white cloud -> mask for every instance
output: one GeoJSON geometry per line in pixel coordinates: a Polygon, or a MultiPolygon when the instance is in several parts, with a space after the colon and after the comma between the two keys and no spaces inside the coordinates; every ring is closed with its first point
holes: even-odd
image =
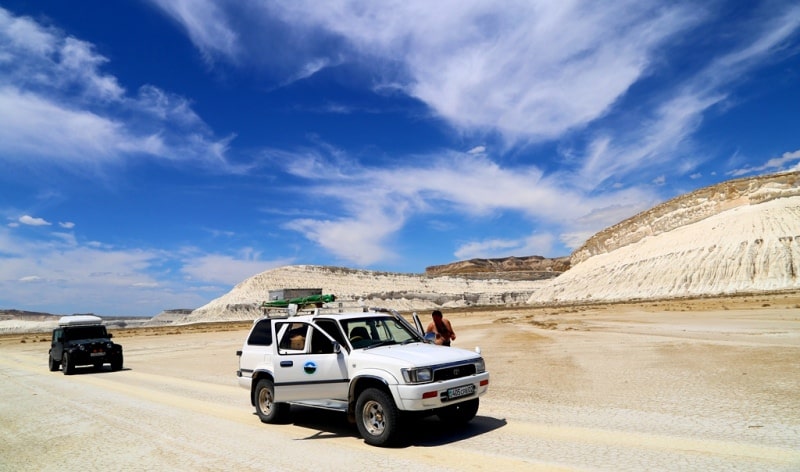
{"type": "Polygon", "coordinates": [[[15,159],[27,163],[33,160],[46,160],[66,163],[67,161],[89,163],[99,160],[114,160],[120,156],[121,147],[131,146],[132,137],[126,135],[122,126],[108,119],[86,111],[66,109],[55,103],[33,94],[23,92],[15,88],[5,87],[0,89],[0,109],[15,109],[15,114],[0,114],[0,155],[4,159],[15,159]]]}
{"type": "MultiPolygon", "coordinates": [[[[744,44],[728,53],[712,59],[706,67],[677,87],[656,107],[653,116],[631,131],[626,133],[616,130],[598,134],[590,145],[588,154],[574,182],[585,188],[595,188],[612,176],[639,175],[646,170],[658,171],[662,168],[675,169],[676,156],[682,156],[681,149],[685,147],[692,133],[700,126],[705,112],[727,99],[727,89],[731,87],[749,72],[771,58],[773,53],[783,47],[783,42],[800,27],[800,7],[794,7],[767,21],[750,25],[754,28],[744,44]]],[[[681,173],[691,173],[701,161],[699,159],[678,167],[681,173]]]]}
{"type": "Polygon", "coordinates": [[[57,224],[63,228],[68,229],[72,229],[75,227],[75,223],[71,222],[60,222],[57,224]]]}
{"type": "MultiPolygon", "coordinates": [[[[272,69],[285,74],[278,82],[308,76],[309,64],[318,64],[310,70],[317,71],[321,64],[357,63],[374,69],[378,88],[387,84],[417,98],[459,130],[481,134],[498,132],[512,142],[527,143],[561,137],[573,130],[602,125],[600,121],[628,92],[629,88],[657,70],[677,35],[690,33],[712,18],[713,10],[695,5],[628,0],[613,2],[496,2],[444,0],[432,7],[429,1],[397,0],[376,3],[348,0],[326,2],[304,1],[269,3],[243,8],[235,2],[177,2],[153,1],[188,29],[191,37],[201,51],[213,50],[235,62],[244,59],[232,42],[246,50],[266,43],[293,54],[273,54],[268,60],[272,69]],[[240,26],[238,39],[226,33],[215,37],[209,32],[228,31],[235,18],[240,26]],[[255,30],[279,30],[254,43],[255,30]],[[293,40],[303,37],[302,45],[293,40]]],[[[572,183],[593,190],[612,177],[620,178],[651,169],[657,175],[662,167],[691,174],[703,160],[685,161],[678,168],[671,163],[681,158],[689,136],[701,124],[704,113],[727,98],[727,89],[776,51],[800,24],[800,9],[790,6],[761,22],[748,22],[745,43],[711,60],[705,69],[665,90],[648,108],[655,111],[626,132],[598,130],[583,156],[573,155],[579,166],[572,183]]],[[[469,152],[485,151],[480,145],[469,152]]]]}
{"type": "Polygon", "coordinates": [[[194,280],[209,283],[220,284],[231,287],[252,276],[267,270],[285,265],[292,264],[290,259],[269,261],[261,260],[258,253],[250,253],[245,249],[238,257],[229,255],[217,254],[202,254],[185,257],[183,261],[182,273],[194,280]]]}
{"type": "MultiPolygon", "coordinates": [[[[424,163],[388,169],[359,167],[351,164],[345,169],[333,163],[326,163],[323,157],[305,153],[287,161],[292,163],[289,170],[299,176],[315,180],[315,186],[304,187],[304,191],[324,199],[329,208],[341,207],[344,215],[340,218],[298,219],[285,226],[315,242],[342,259],[364,265],[388,261],[397,256],[386,248],[393,235],[403,227],[411,214],[487,216],[494,213],[515,212],[530,220],[561,228],[564,233],[592,233],[645,209],[659,199],[647,188],[627,188],[591,195],[576,191],[558,177],[547,178],[535,167],[502,168],[486,156],[454,153],[426,156],[412,161],[424,163]],[[321,183],[317,178],[319,168],[340,169],[340,174],[321,183]]],[[[494,253],[504,244],[517,247],[519,251],[537,251],[538,255],[550,256],[556,238],[548,235],[517,241],[497,240],[471,243],[459,249],[459,254],[478,256],[481,249],[494,253]]]]}
{"type": "Polygon", "coordinates": [[[341,260],[361,266],[366,266],[376,263],[396,260],[397,255],[387,248],[386,240],[403,226],[405,215],[401,208],[405,205],[401,202],[394,202],[399,206],[393,209],[382,200],[378,202],[372,201],[378,204],[369,204],[356,210],[352,216],[335,219],[298,219],[284,225],[285,229],[296,231],[325,249],[341,260]]]}
{"type": "Polygon", "coordinates": [[[785,152],[780,157],[770,159],[761,166],[755,166],[736,169],[728,173],[728,174],[736,177],[751,174],[757,174],[767,172],[773,172],[785,170],[792,170],[798,168],[800,165],[800,150],[792,152],[785,152]]]}
{"type": "Polygon", "coordinates": [[[4,66],[0,79],[0,109],[15,113],[0,113],[0,159],[12,160],[21,165],[32,166],[42,161],[58,164],[77,172],[95,169],[95,164],[107,164],[142,155],[177,161],[193,161],[228,173],[240,170],[228,164],[225,154],[232,136],[216,139],[192,109],[188,100],[146,84],[140,87],[136,96],[129,95],[115,77],[100,71],[109,60],[96,52],[92,44],[70,36],[55,28],[47,28],[29,18],[13,16],[0,7],[0,65],[4,66]]]}
{"type": "MultiPolygon", "coordinates": [[[[559,3],[456,1],[437,2],[435,9],[428,1],[400,1],[373,3],[356,1],[324,2],[295,2],[271,4],[262,8],[264,23],[276,16],[294,28],[311,32],[326,31],[342,39],[338,53],[351,59],[383,63],[403,63],[404,75],[386,80],[401,80],[407,93],[422,100],[456,127],[468,130],[495,129],[513,140],[548,139],[598,118],[638,79],[647,72],[653,51],[679,32],[691,27],[703,18],[703,10],[631,1],[610,3],[584,2],[559,3]]],[[[328,36],[308,33],[309,39],[329,40],[328,36]]],[[[216,26],[223,21],[210,18],[216,26]]]]}
{"type": "Polygon", "coordinates": [[[213,64],[215,57],[219,55],[225,56],[230,60],[235,60],[239,53],[238,36],[234,29],[229,23],[229,17],[217,2],[210,0],[150,0],[185,29],[189,37],[202,54],[208,64],[213,64]]]}
{"type": "Polygon", "coordinates": [[[467,243],[462,245],[456,250],[454,255],[459,259],[488,258],[497,258],[515,256],[544,255],[552,256],[553,244],[555,238],[550,234],[539,234],[537,233],[522,239],[492,239],[467,243]]]}
{"type": "Polygon", "coordinates": [[[5,294],[3,301],[11,306],[59,313],[57,306],[71,312],[92,312],[110,315],[154,315],[166,308],[195,308],[204,304],[212,297],[220,295],[246,277],[269,267],[270,262],[258,262],[253,255],[249,256],[250,269],[245,269],[246,264],[235,258],[207,255],[194,250],[192,255],[140,248],[120,249],[102,243],[80,244],[72,234],[49,233],[50,239],[36,241],[21,239],[13,231],[0,229],[0,246],[2,250],[0,268],[0,293],[5,294]],[[185,270],[169,271],[168,266],[185,267],[185,270]],[[192,275],[192,280],[187,281],[181,277],[185,274],[192,275]],[[208,284],[224,283],[223,287],[208,284]]]}
{"type": "Polygon", "coordinates": [[[51,225],[51,223],[42,218],[33,217],[28,215],[24,215],[20,217],[18,221],[23,224],[31,226],[46,226],[51,225]]]}

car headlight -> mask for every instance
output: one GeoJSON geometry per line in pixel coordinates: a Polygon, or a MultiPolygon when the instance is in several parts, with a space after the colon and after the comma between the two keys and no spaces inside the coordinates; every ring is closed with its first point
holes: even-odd
{"type": "Polygon", "coordinates": [[[80,351],[84,351],[86,350],[86,346],[82,344],[78,346],[78,348],[80,351]]]}
{"type": "Polygon", "coordinates": [[[432,381],[432,370],[429,366],[424,368],[419,368],[401,369],[404,378],[407,383],[424,383],[432,381]]]}
{"type": "Polygon", "coordinates": [[[486,371],[485,364],[483,358],[479,358],[475,363],[476,373],[482,373],[486,371]]]}
{"type": "Polygon", "coordinates": [[[106,348],[109,350],[111,350],[113,348],[113,344],[109,342],[109,343],[106,344],[106,348]]]}

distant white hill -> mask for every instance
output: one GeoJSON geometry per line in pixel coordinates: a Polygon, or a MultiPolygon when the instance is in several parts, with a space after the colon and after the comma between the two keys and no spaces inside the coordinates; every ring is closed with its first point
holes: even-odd
{"type": "Polygon", "coordinates": [[[435,277],[305,265],[284,267],[267,271],[245,280],[221,297],[174,321],[181,322],[252,319],[260,313],[257,306],[268,298],[269,291],[290,288],[322,288],[324,293],[333,293],[346,305],[390,306],[400,310],[422,310],[473,305],[495,305],[615,301],[778,291],[800,288],[800,171],[729,181],[675,198],[598,233],[572,255],[570,269],[553,279],[531,281],[479,280],[451,276],[435,277]]]}
{"type": "Polygon", "coordinates": [[[781,198],[764,203],[736,207],[694,223],[652,236],[645,237],[635,242],[604,253],[593,255],[534,292],[529,303],[547,303],[561,301],[615,301],[637,299],[658,299],[693,296],[713,296],[740,293],[800,289],[800,196],[781,198]]]}
{"type": "Polygon", "coordinates": [[[456,277],[431,277],[423,275],[391,273],[322,266],[299,265],[288,266],[266,271],[249,278],[239,284],[226,294],[195,310],[191,314],[176,321],[183,322],[253,319],[260,314],[259,305],[268,299],[269,291],[296,288],[320,288],[325,293],[334,294],[345,307],[353,308],[361,305],[389,307],[400,310],[427,310],[436,307],[458,307],[480,305],[524,304],[538,285],[543,282],[492,280],[475,280],[456,277]]]}

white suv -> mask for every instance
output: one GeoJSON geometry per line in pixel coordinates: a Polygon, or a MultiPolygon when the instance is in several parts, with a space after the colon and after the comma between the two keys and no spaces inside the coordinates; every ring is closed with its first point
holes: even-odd
{"type": "Polygon", "coordinates": [[[400,419],[408,413],[437,414],[441,420],[457,424],[465,424],[477,414],[480,396],[487,392],[489,379],[483,359],[477,352],[451,347],[437,346],[424,338],[419,320],[414,313],[415,328],[394,310],[374,309],[368,312],[344,313],[319,313],[274,317],[267,316],[256,320],[241,350],[236,352],[239,357],[238,381],[240,385],[250,391],[251,402],[263,423],[287,422],[290,404],[295,404],[344,411],[350,421],[355,421],[359,432],[367,443],[379,446],[395,443],[400,438],[400,419]]]}

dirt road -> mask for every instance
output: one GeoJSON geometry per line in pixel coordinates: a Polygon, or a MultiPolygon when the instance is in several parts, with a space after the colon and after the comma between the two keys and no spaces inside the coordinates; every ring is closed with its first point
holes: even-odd
{"type": "Polygon", "coordinates": [[[707,470],[800,471],[800,310],[790,307],[674,312],[662,306],[572,310],[509,310],[448,314],[459,336],[455,345],[468,348],[480,345],[492,376],[489,394],[483,398],[477,418],[463,431],[446,430],[434,417],[411,424],[413,433],[408,446],[386,449],[366,446],[342,414],[295,408],[291,425],[263,425],[257,418],[244,390],[235,385],[236,352],[247,332],[242,330],[204,332],[198,328],[160,332],[115,332],[116,338],[125,348],[125,368],[120,372],[83,370],[72,376],[48,371],[46,336],[0,339],[0,470],[283,470],[306,471],[370,470],[439,471],[551,470],[707,470]]]}

